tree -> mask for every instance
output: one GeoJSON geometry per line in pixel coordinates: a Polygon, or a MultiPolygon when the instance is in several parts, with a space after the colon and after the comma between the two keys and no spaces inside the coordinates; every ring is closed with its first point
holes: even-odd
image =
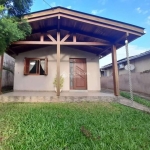
{"type": "Polygon", "coordinates": [[[25,39],[26,37],[27,36],[31,34],[31,28],[29,24],[27,23],[25,19],[23,19],[23,15],[30,12],[30,8],[32,5],[32,0],[0,0],[0,54],[2,54],[6,51],[10,44],[16,41],[25,39]]]}

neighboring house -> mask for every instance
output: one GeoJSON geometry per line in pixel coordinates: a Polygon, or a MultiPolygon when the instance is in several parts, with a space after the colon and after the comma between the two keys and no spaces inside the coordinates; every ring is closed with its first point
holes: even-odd
{"type": "Polygon", "coordinates": [[[15,63],[15,59],[10,56],[9,55],[5,53],[4,56],[3,64],[2,79],[2,86],[3,88],[12,87],[13,86],[14,78],[14,71],[15,63]]]}
{"type": "MultiPolygon", "coordinates": [[[[54,91],[53,81],[57,73],[57,80],[59,84],[60,80],[60,75],[64,75],[64,82],[63,91],[80,90],[97,91],[101,91],[100,82],[99,59],[111,53],[113,53],[112,59],[115,66],[117,66],[116,55],[116,49],[118,49],[124,45],[124,41],[127,37],[125,36],[129,33],[128,40],[130,42],[140,37],[144,34],[144,29],[140,27],[125,23],[92,15],[68,9],[61,7],[56,7],[51,9],[41,11],[30,14],[25,16],[30,24],[32,28],[32,34],[23,41],[19,41],[12,44],[6,53],[15,57],[15,67],[14,86],[14,90],[19,91],[54,91]]],[[[114,71],[114,84],[119,84],[117,79],[118,73],[114,71]]],[[[57,89],[57,95],[60,96],[60,88],[58,83],[57,89]]],[[[114,90],[119,92],[118,86],[115,86],[114,90]]],[[[115,95],[118,95],[118,92],[115,92],[115,95]]]]}
{"type": "MultiPolygon", "coordinates": [[[[136,72],[143,72],[150,71],[150,50],[148,51],[147,51],[138,55],[133,56],[129,57],[130,63],[132,66],[131,72],[135,73],[136,72]]],[[[119,75],[123,74],[127,74],[129,72],[126,70],[127,64],[127,60],[125,57],[124,59],[118,60],[118,69],[119,75]]],[[[109,65],[104,66],[100,69],[101,75],[102,76],[112,76],[113,72],[113,68],[112,64],[107,64],[109,65]]]]}

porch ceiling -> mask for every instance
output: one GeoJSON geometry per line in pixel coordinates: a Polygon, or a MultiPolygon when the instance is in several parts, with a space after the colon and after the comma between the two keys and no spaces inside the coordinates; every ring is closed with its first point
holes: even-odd
{"type": "MultiPolygon", "coordinates": [[[[50,39],[45,34],[50,33],[56,40],[57,38],[57,34],[58,30],[60,31],[61,39],[67,34],[71,34],[69,38],[65,41],[68,42],[73,41],[73,35],[76,35],[77,42],[96,42],[109,43],[108,45],[92,46],[80,46],[82,45],[76,46],[71,46],[69,47],[74,47],[84,51],[94,53],[103,57],[107,55],[111,52],[111,46],[115,44],[117,49],[123,46],[124,46],[124,42],[126,38],[126,34],[129,33],[128,40],[130,42],[143,35],[144,34],[144,30],[143,28],[124,23],[104,18],[91,15],[71,10],[60,7],[56,7],[56,8],[34,13],[25,16],[30,24],[32,28],[32,33],[30,37],[27,37],[25,41],[40,41],[40,38],[41,34],[44,34],[44,40],[46,41],[50,41],[50,39]],[[57,19],[59,15],[60,19],[57,19]]],[[[11,55],[16,54],[18,54],[27,51],[32,50],[46,46],[47,45],[11,45],[7,51],[7,53],[11,55]]]]}

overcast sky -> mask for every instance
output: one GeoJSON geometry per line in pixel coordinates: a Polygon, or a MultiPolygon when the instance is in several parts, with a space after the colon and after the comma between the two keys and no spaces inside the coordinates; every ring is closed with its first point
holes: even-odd
{"type": "MultiPolygon", "coordinates": [[[[34,0],[33,6],[31,10],[32,12],[50,8],[50,7],[61,6],[71,9],[84,12],[95,15],[124,22],[143,27],[145,28],[146,34],[138,39],[129,44],[129,50],[130,56],[131,56],[150,50],[150,0],[92,0],[43,0],[34,0]],[[45,1],[49,4],[47,4],[43,1],[45,1]]],[[[100,66],[103,66],[108,64],[112,62],[111,59],[111,55],[109,55],[100,60],[100,66]]],[[[118,60],[123,58],[126,57],[125,48],[123,47],[117,51],[117,58],[118,60]]]]}

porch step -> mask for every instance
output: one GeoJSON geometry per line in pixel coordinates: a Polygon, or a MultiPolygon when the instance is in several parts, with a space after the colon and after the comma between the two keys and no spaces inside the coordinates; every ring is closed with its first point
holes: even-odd
{"type": "Polygon", "coordinates": [[[7,102],[90,102],[97,101],[112,102],[116,101],[116,103],[119,99],[119,97],[113,96],[58,96],[60,97],[56,96],[7,96],[1,95],[0,98],[0,102],[4,103],[7,102]]]}

